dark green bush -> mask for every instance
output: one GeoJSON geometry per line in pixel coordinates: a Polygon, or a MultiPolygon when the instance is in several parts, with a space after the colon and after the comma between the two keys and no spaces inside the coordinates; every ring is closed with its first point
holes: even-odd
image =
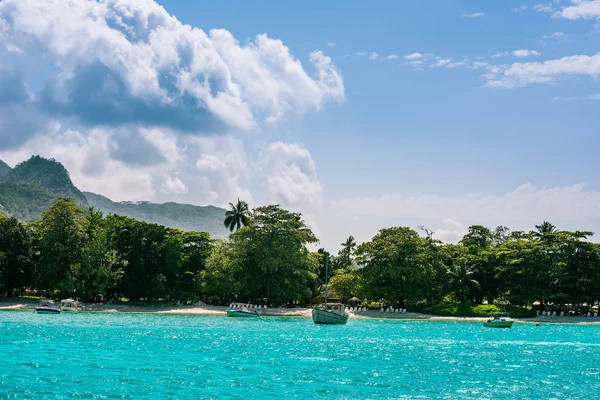
{"type": "Polygon", "coordinates": [[[493,313],[507,311],[512,317],[519,318],[533,318],[536,314],[534,310],[508,305],[504,306],[492,305],[475,305],[467,303],[461,303],[444,302],[436,304],[420,304],[412,306],[408,310],[432,315],[441,316],[472,317],[488,317],[493,313]]]}

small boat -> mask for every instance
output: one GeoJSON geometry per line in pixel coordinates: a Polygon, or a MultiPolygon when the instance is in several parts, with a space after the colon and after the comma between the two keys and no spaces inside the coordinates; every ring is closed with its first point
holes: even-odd
{"type": "Polygon", "coordinates": [[[249,304],[240,304],[234,303],[229,306],[226,314],[230,317],[259,317],[258,311],[255,311],[253,306],[249,304]]]}
{"type": "Polygon", "coordinates": [[[345,310],[345,306],[341,304],[332,304],[328,305],[327,301],[328,289],[327,281],[328,273],[328,258],[326,255],[325,260],[325,302],[323,306],[312,310],[312,319],[315,324],[346,324],[350,315],[345,310]]]}
{"type": "Polygon", "coordinates": [[[482,324],[484,327],[497,328],[510,328],[513,324],[514,320],[510,317],[508,313],[504,312],[498,312],[492,314],[492,318],[482,324]]]}
{"type": "Polygon", "coordinates": [[[349,318],[349,314],[345,312],[345,306],[341,304],[327,304],[321,308],[317,308],[313,309],[312,314],[313,322],[316,324],[346,324],[349,318]]]}
{"type": "Polygon", "coordinates": [[[70,312],[76,312],[78,311],[79,303],[78,301],[71,299],[64,299],[62,300],[61,301],[61,311],[70,312]]]}
{"type": "Polygon", "coordinates": [[[35,308],[36,313],[53,314],[57,314],[61,312],[62,311],[58,308],[49,306],[48,304],[44,304],[40,306],[35,308]]]}

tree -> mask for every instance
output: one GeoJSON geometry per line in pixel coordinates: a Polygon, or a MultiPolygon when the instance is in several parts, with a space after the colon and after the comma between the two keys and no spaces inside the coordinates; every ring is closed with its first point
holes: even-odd
{"type": "Polygon", "coordinates": [[[216,242],[210,251],[206,263],[206,267],[201,273],[203,291],[211,295],[216,295],[219,299],[221,303],[225,304],[236,298],[239,294],[241,285],[239,280],[235,279],[239,276],[240,271],[236,270],[241,266],[235,262],[233,254],[234,250],[231,243],[221,240],[216,242]]]}
{"type": "Polygon", "coordinates": [[[276,205],[255,208],[250,215],[247,224],[230,236],[232,249],[231,254],[237,275],[236,279],[240,284],[240,295],[245,300],[262,300],[280,304],[291,301],[306,301],[310,299],[318,267],[317,258],[311,257],[306,245],[318,242],[313,233],[303,220],[301,214],[288,211],[276,205]]]}
{"type": "Polygon", "coordinates": [[[84,210],[77,205],[73,199],[61,198],[43,213],[41,219],[36,222],[35,229],[39,230],[40,241],[39,245],[40,257],[40,267],[42,274],[41,287],[62,296],[72,296],[79,287],[79,275],[82,258],[82,250],[85,236],[84,231],[85,220],[83,216],[84,210]]]}
{"type": "Polygon", "coordinates": [[[241,201],[238,197],[236,204],[230,203],[229,202],[230,210],[226,211],[225,215],[224,226],[232,232],[239,229],[247,224],[248,220],[249,209],[248,205],[245,201],[241,201]]]}
{"type": "Polygon", "coordinates": [[[351,267],[352,263],[352,257],[355,247],[356,249],[357,244],[353,236],[351,235],[341,244],[342,248],[338,256],[343,262],[342,268],[347,268],[351,267]]]}
{"type": "Polygon", "coordinates": [[[32,239],[30,233],[23,224],[14,218],[7,218],[0,213],[0,294],[6,292],[8,297],[13,297],[15,291],[20,291],[29,286],[34,284],[34,277],[32,254],[32,239]]]}
{"type": "Polygon", "coordinates": [[[432,262],[431,244],[427,238],[422,238],[412,229],[405,227],[393,227],[380,230],[371,241],[360,244],[356,251],[357,262],[364,267],[359,271],[364,279],[365,293],[373,298],[397,302],[401,307],[406,302],[415,303],[433,296],[431,281],[431,277],[436,276],[436,270],[441,264],[437,262],[432,262]]]}
{"type": "Polygon", "coordinates": [[[359,295],[362,288],[362,278],[358,272],[345,269],[338,269],[333,277],[329,281],[329,288],[336,294],[341,297],[343,303],[349,298],[356,295],[359,295]]]}
{"type": "Polygon", "coordinates": [[[539,238],[549,234],[556,233],[558,232],[555,226],[549,222],[548,221],[544,221],[539,225],[535,225],[536,230],[532,232],[534,236],[539,238]]]}
{"type": "Polygon", "coordinates": [[[476,272],[475,268],[469,267],[462,263],[447,273],[449,289],[454,292],[460,301],[469,301],[473,295],[475,291],[480,291],[481,289],[479,282],[473,278],[476,272]]]}

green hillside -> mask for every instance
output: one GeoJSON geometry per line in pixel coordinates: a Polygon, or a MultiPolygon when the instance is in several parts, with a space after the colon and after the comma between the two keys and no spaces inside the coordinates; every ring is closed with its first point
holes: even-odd
{"type": "Polygon", "coordinates": [[[24,221],[31,221],[40,217],[43,211],[61,197],[68,197],[75,198],[78,204],[85,207],[88,205],[86,197],[73,184],[66,169],[59,162],[37,156],[33,156],[28,160],[18,164],[15,168],[11,169],[0,179],[0,212],[12,216],[24,221]]]}
{"type": "Polygon", "coordinates": [[[82,192],[73,185],[68,172],[62,164],[52,159],[48,159],[38,156],[33,156],[28,160],[20,163],[7,173],[4,178],[4,182],[8,182],[40,186],[60,196],[73,198],[83,205],[85,205],[87,201],[82,192]]]}
{"type": "Polygon", "coordinates": [[[88,192],[84,192],[89,204],[102,211],[107,214],[109,213],[121,215],[151,223],[154,223],[187,231],[203,231],[208,232],[214,237],[221,238],[225,238],[229,233],[223,224],[225,210],[214,206],[198,206],[168,202],[160,204],[148,202],[114,202],[108,198],[100,195],[88,192]]]}
{"type": "Polygon", "coordinates": [[[11,168],[4,162],[1,159],[0,161],[0,181],[3,180],[3,177],[10,172],[11,168]]]}

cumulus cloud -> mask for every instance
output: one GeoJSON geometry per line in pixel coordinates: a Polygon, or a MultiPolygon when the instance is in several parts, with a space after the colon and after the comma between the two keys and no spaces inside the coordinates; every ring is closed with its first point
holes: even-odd
{"type": "Polygon", "coordinates": [[[541,55],[540,53],[534,50],[533,50],[519,49],[521,50],[516,50],[512,52],[512,56],[513,55],[520,58],[531,56],[537,56],[541,55]]]}
{"type": "MultiPolygon", "coordinates": [[[[16,104],[33,116],[32,108],[36,109],[41,124],[22,129],[21,143],[37,131],[44,130],[43,116],[47,114],[76,120],[87,126],[119,126],[132,123],[198,134],[221,132],[230,129],[252,130],[265,121],[273,124],[287,117],[321,109],[325,102],[344,100],[344,86],[340,73],[329,58],[319,51],[311,53],[310,60],[315,72],[309,74],[283,43],[264,34],[258,35],[254,40],[242,45],[226,30],[216,29],[209,32],[183,24],[152,0],[108,0],[100,2],[89,0],[5,0],[0,3],[0,21],[2,41],[6,45],[0,51],[3,62],[30,66],[14,83],[17,89],[35,77],[42,77],[41,88],[38,93],[25,93],[16,104]]],[[[6,136],[10,122],[0,120],[1,135],[6,136]]],[[[3,119],[9,118],[11,112],[3,112],[3,119]]],[[[19,145],[14,138],[7,145],[19,145]]]]}
{"type": "Polygon", "coordinates": [[[200,172],[200,176],[196,178],[199,182],[201,189],[211,204],[223,206],[234,199],[238,197],[248,202],[252,202],[253,198],[249,190],[240,188],[240,178],[243,174],[248,173],[249,166],[246,157],[244,146],[241,140],[230,137],[224,137],[220,138],[204,138],[196,140],[195,145],[199,148],[200,154],[195,164],[196,169],[200,172]]]}
{"type": "Polygon", "coordinates": [[[561,17],[573,20],[581,18],[586,19],[595,18],[600,16],[600,0],[572,0],[573,5],[566,7],[560,11],[556,12],[555,15],[557,17],[561,17]]]}
{"type": "Polygon", "coordinates": [[[500,66],[490,66],[488,73],[483,76],[488,87],[508,88],[512,88],[525,86],[537,83],[546,83],[553,82],[559,77],[563,75],[579,75],[588,76],[596,79],[600,74],[600,52],[592,56],[584,55],[578,55],[540,62],[516,63],[500,66]]]}
{"type": "Polygon", "coordinates": [[[399,58],[397,57],[399,56],[395,54],[391,54],[387,56],[386,55],[386,59],[390,60],[395,59],[399,58]]]}
{"type": "Polygon", "coordinates": [[[527,9],[529,7],[526,5],[521,5],[521,6],[514,8],[511,9],[512,12],[517,12],[515,13],[521,12],[527,9]]]}
{"type": "Polygon", "coordinates": [[[424,56],[420,53],[416,52],[411,54],[410,54],[404,57],[404,58],[408,60],[413,60],[420,59],[424,56]]]}
{"type": "Polygon", "coordinates": [[[321,204],[322,188],[321,184],[317,177],[315,164],[308,150],[303,145],[295,143],[274,142],[268,145],[262,152],[260,157],[263,169],[267,175],[268,189],[271,201],[297,209],[310,210],[316,208],[321,204]]]}
{"type": "Polygon", "coordinates": [[[445,66],[451,63],[452,61],[451,59],[447,59],[439,57],[436,57],[436,62],[430,66],[436,68],[445,66]]]}

